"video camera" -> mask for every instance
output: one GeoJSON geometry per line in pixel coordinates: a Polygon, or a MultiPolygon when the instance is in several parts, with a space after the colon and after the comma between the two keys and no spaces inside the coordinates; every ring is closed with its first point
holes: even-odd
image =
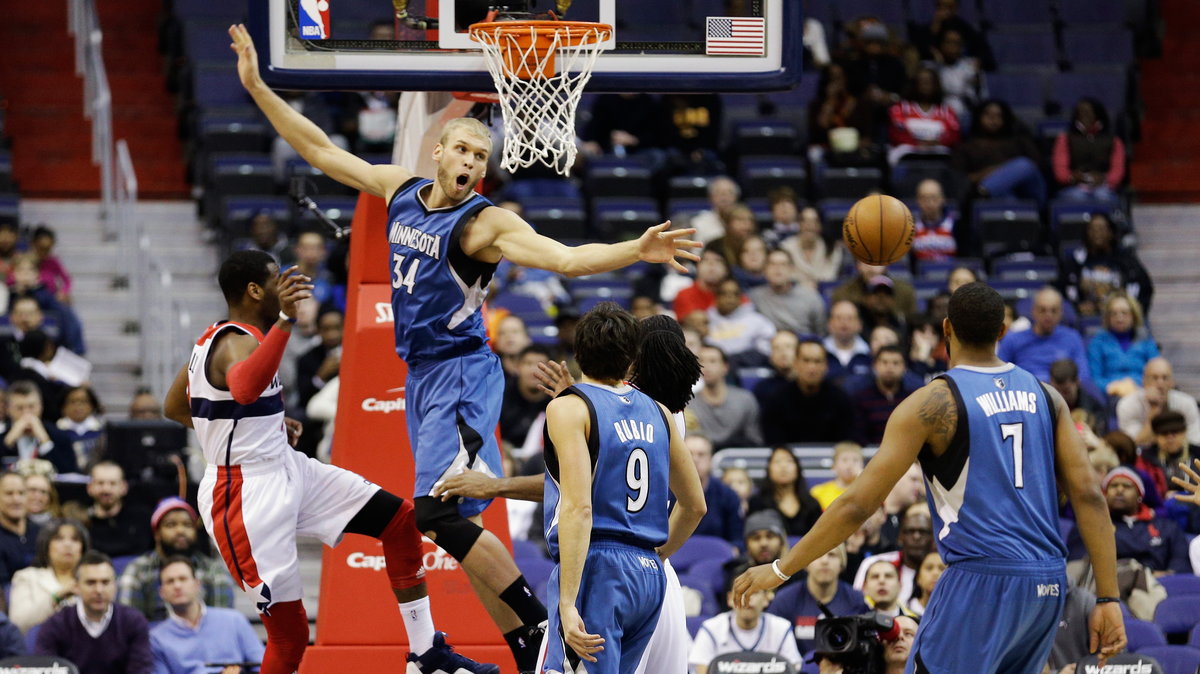
{"type": "Polygon", "coordinates": [[[885,641],[894,641],[899,635],[899,627],[892,618],[876,612],[844,617],[834,617],[825,605],[820,606],[826,617],[816,621],[814,637],[814,654],[818,660],[827,659],[841,666],[845,674],[881,674],[884,670],[883,654],[885,641]]]}

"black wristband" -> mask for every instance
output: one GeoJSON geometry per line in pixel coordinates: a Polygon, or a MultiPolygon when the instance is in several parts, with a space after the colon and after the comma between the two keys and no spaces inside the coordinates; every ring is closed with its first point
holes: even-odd
{"type": "Polygon", "coordinates": [[[1111,603],[1120,603],[1121,600],[1117,597],[1096,597],[1096,604],[1111,603]]]}

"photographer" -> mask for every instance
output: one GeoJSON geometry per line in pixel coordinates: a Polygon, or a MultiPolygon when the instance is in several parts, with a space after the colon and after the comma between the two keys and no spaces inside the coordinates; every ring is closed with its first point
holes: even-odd
{"type": "MultiPolygon", "coordinates": [[[[696,674],[707,674],[710,663],[719,655],[749,651],[774,655],[798,668],[802,659],[788,621],[773,614],[764,614],[764,610],[774,596],[774,591],[764,591],[753,594],[744,608],[735,608],[708,619],[700,627],[692,644],[688,659],[696,674]]],[[[726,601],[729,605],[733,605],[733,596],[727,583],[726,601]]],[[[749,566],[742,566],[730,578],[736,577],[749,566]]]]}
{"type": "MultiPolygon", "coordinates": [[[[902,615],[893,619],[897,631],[895,638],[874,637],[874,633],[864,635],[860,632],[859,636],[864,637],[869,647],[854,655],[815,652],[814,656],[819,665],[819,674],[903,674],[905,667],[917,630],[917,621],[907,616],[902,615]],[[869,641],[873,638],[881,639],[874,644],[869,641]]],[[[823,626],[818,622],[818,633],[823,626]]],[[[849,619],[837,619],[843,621],[849,619]]]]}

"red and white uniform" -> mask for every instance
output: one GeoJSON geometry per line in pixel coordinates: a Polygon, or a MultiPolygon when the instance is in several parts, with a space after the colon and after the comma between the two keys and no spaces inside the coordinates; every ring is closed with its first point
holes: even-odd
{"type": "Polygon", "coordinates": [[[245,592],[255,595],[258,611],[266,611],[272,603],[301,600],[302,590],[295,539],[298,535],[316,538],[333,547],[338,543],[347,523],[380,488],[348,470],[322,463],[295,451],[288,443],[284,420],[282,389],[277,373],[256,401],[243,406],[234,399],[228,388],[217,387],[207,378],[207,368],[216,339],[231,331],[252,335],[261,343],[264,336],[253,326],[223,321],[209,327],[194,346],[188,369],[188,391],[193,423],[208,465],[199,487],[198,499],[202,518],[229,571],[245,592]]]}

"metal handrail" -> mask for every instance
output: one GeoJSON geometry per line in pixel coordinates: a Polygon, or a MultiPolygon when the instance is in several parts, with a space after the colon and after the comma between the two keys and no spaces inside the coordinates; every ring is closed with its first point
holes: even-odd
{"type": "Polygon", "coordinates": [[[172,296],[172,276],[169,268],[153,254],[150,239],[138,214],[138,185],[136,173],[126,140],[113,140],[112,99],[102,53],[103,36],[93,0],[68,0],[68,29],[75,37],[76,72],[84,81],[84,115],[92,121],[92,161],[101,169],[101,203],[106,239],[117,242],[119,270],[116,276],[128,283],[130,299],[128,314],[134,317],[139,335],[143,381],[157,397],[164,395],[175,375],[175,370],[186,357],[187,342],[182,337],[190,328],[190,315],[172,296]]]}

